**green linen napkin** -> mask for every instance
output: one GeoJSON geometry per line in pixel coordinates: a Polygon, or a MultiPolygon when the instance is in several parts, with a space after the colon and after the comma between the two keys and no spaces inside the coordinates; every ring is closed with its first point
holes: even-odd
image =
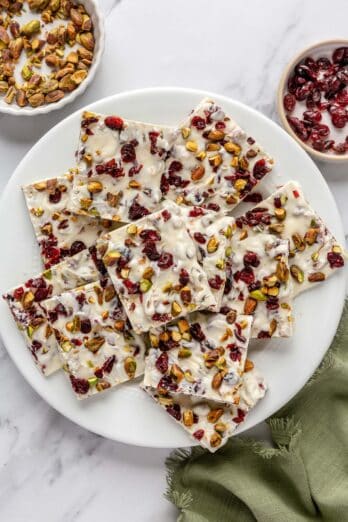
{"type": "Polygon", "coordinates": [[[181,510],[177,522],[297,522],[316,520],[331,522],[348,522],[348,301],[346,303],[337,334],[320,367],[312,378],[293,400],[268,420],[275,449],[267,447],[259,442],[235,437],[224,447],[214,455],[200,448],[175,451],[167,461],[168,475],[168,490],[165,496],[181,510]]]}

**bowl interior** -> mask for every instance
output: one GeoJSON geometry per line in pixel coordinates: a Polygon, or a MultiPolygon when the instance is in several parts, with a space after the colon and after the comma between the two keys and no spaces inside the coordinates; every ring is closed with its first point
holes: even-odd
{"type": "MultiPolygon", "coordinates": [[[[284,127],[298,142],[308,152],[317,159],[331,162],[344,161],[348,162],[348,153],[340,155],[331,152],[323,153],[315,150],[308,144],[299,139],[289,124],[286,118],[287,114],[283,105],[283,97],[288,91],[287,86],[289,77],[293,74],[295,66],[302,60],[308,56],[316,60],[321,57],[332,58],[332,53],[337,47],[348,46],[348,40],[332,40],[316,44],[307,48],[297,55],[286,68],[280,83],[278,93],[278,112],[284,127]]],[[[334,127],[331,122],[331,119],[327,111],[323,111],[320,123],[330,126],[330,139],[334,139],[336,143],[344,143],[347,133],[347,127],[340,129],[334,127]]],[[[304,111],[308,110],[304,102],[297,102],[294,110],[290,115],[302,119],[304,111]]]]}

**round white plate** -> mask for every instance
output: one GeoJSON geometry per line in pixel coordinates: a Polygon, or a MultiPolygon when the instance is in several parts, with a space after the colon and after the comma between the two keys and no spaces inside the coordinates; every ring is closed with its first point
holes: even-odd
{"type": "MultiPolygon", "coordinates": [[[[263,181],[264,193],[290,179],[295,179],[301,183],[309,201],[322,217],[340,242],[344,239],[342,226],[334,200],[322,176],[310,158],[289,135],[266,117],[242,104],[219,95],[193,90],[174,88],[158,88],[128,92],[104,99],[89,106],[90,110],[103,113],[116,113],[128,118],[163,124],[177,124],[205,95],[214,98],[274,156],[277,164],[272,174],[263,181]]],[[[85,401],[76,401],[64,374],[60,372],[46,379],[36,369],[22,338],[13,321],[5,303],[0,301],[0,331],[7,350],[22,374],[43,399],[63,415],[89,430],[112,439],[132,444],[156,447],[176,447],[193,445],[185,432],[134,383],[123,385],[113,391],[85,401]]],[[[253,343],[252,357],[265,376],[270,388],[266,396],[250,414],[238,431],[239,433],[261,422],[282,406],[300,390],[319,364],[335,333],[343,305],[345,289],[344,270],[337,272],[331,279],[296,299],[295,308],[295,334],[291,339],[271,340],[253,343]]],[[[0,228],[1,246],[0,289],[1,293],[41,271],[41,263],[20,186],[43,178],[57,176],[74,165],[74,154],[79,132],[80,111],[73,114],[53,128],[36,144],[20,163],[5,189],[0,204],[0,228]]]]}

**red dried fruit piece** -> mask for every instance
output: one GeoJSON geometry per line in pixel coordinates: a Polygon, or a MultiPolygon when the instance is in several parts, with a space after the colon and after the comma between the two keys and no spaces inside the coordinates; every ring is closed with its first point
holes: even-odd
{"type": "Polygon", "coordinates": [[[73,256],[86,249],[86,245],[81,241],[74,241],[71,246],[70,249],[70,255],[73,256]]]}
{"type": "Polygon", "coordinates": [[[304,101],[307,97],[309,93],[310,93],[314,86],[313,82],[309,82],[311,81],[308,82],[301,86],[296,88],[295,94],[296,100],[300,101],[304,101]]]}
{"type": "Polygon", "coordinates": [[[91,322],[89,318],[84,318],[86,319],[81,319],[80,324],[80,329],[83,334],[87,334],[90,333],[92,327],[91,326],[91,322]]]}
{"type": "Polygon", "coordinates": [[[173,255],[170,253],[166,252],[162,252],[159,259],[158,259],[157,263],[160,269],[166,269],[170,268],[173,264],[173,255]]]}
{"type": "Polygon", "coordinates": [[[334,50],[332,57],[333,62],[336,63],[343,65],[346,65],[348,62],[348,47],[341,47],[334,50]]]}
{"type": "Polygon", "coordinates": [[[76,393],[84,395],[84,394],[88,393],[89,389],[89,384],[88,380],[74,377],[73,375],[70,375],[70,378],[71,384],[73,388],[76,393]]]}
{"type": "Polygon", "coordinates": [[[38,288],[35,293],[35,302],[39,302],[45,300],[49,296],[50,292],[52,289],[52,287],[49,287],[45,288],[38,288]]]}
{"type": "Polygon", "coordinates": [[[182,420],[181,419],[181,409],[179,404],[175,403],[175,404],[166,407],[166,411],[178,421],[182,420]]]}
{"type": "Polygon", "coordinates": [[[296,89],[297,87],[296,78],[294,75],[289,77],[288,82],[287,84],[289,93],[294,94],[295,94],[296,89]]]}
{"type": "Polygon", "coordinates": [[[260,261],[258,255],[254,252],[249,251],[244,255],[243,260],[245,266],[249,266],[257,267],[260,265],[260,261]]]}
{"type": "Polygon", "coordinates": [[[134,220],[139,219],[144,216],[149,214],[149,210],[146,208],[142,206],[135,200],[134,200],[131,205],[128,213],[129,219],[134,220]]]}
{"type": "Polygon", "coordinates": [[[291,112],[294,110],[296,103],[296,99],[294,95],[290,93],[289,93],[285,95],[283,99],[283,104],[286,111],[291,112]]]}
{"type": "Polygon", "coordinates": [[[186,269],[181,268],[183,269],[180,270],[179,281],[180,285],[185,286],[187,285],[190,279],[189,274],[186,269]]]}
{"type": "Polygon", "coordinates": [[[337,128],[344,128],[345,124],[346,124],[348,119],[346,114],[344,110],[342,109],[338,109],[331,113],[331,120],[333,125],[337,128]]]}
{"type": "Polygon", "coordinates": [[[115,159],[114,158],[105,163],[100,164],[96,166],[96,170],[97,174],[107,174],[114,178],[117,178],[125,176],[125,173],[122,167],[118,165],[115,159]]]}
{"type": "Polygon", "coordinates": [[[171,213],[167,210],[166,209],[161,212],[163,213],[161,213],[163,218],[165,222],[169,220],[171,217],[171,213]]]}
{"type": "Polygon", "coordinates": [[[214,289],[217,290],[219,290],[224,282],[224,281],[218,274],[213,277],[209,279],[208,280],[209,286],[214,289]]]}
{"type": "Polygon", "coordinates": [[[60,202],[62,194],[59,188],[57,187],[53,193],[49,194],[49,199],[50,203],[56,204],[59,202],[60,202]]]}
{"type": "Polygon", "coordinates": [[[269,310],[277,310],[279,307],[279,300],[277,297],[269,296],[266,302],[266,308],[269,310]]]}
{"type": "Polygon", "coordinates": [[[140,287],[139,283],[135,283],[128,279],[124,280],[123,281],[123,285],[127,288],[128,292],[129,295],[133,295],[139,293],[140,291],[140,287]]]}
{"type": "Polygon", "coordinates": [[[167,352],[162,352],[155,362],[155,365],[159,372],[160,372],[163,374],[165,374],[167,372],[168,368],[168,362],[169,360],[167,352]]]}
{"type": "Polygon", "coordinates": [[[347,143],[339,143],[334,145],[334,141],[333,143],[333,147],[332,147],[335,152],[339,154],[345,154],[347,151],[348,150],[347,143]]]}
{"type": "Polygon", "coordinates": [[[253,270],[249,267],[245,267],[245,268],[235,274],[235,277],[236,275],[238,279],[236,280],[241,280],[247,284],[248,285],[254,282],[255,278],[255,276],[253,270]],[[238,273],[238,277],[237,275],[238,273]]]}
{"type": "Polygon", "coordinates": [[[324,57],[320,57],[316,62],[317,66],[321,69],[324,70],[328,70],[331,66],[331,62],[328,58],[324,57]]]}
{"type": "Polygon", "coordinates": [[[220,206],[218,204],[214,203],[208,203],[206,206],[206,207],[208,210],[212,210],[216,212],[218,212],[220,210],[220,206]]]}
{"type": "Polygon", "coordinates": [[[160,235],[156,230],[148,229],[143,229],[140,233],[139,235],[141,239],[146,241],[148,240],[155,241],[159,241],[161,240],[161,236],[160,235]]]}
{"type": "Polygon", "coordinates": [[[105,125],[113,130],[122,130],[124,123],[124,122],[122,119],[122,118],[115,116],[109,116],[104,119],[104,121],[105,125]]]}
{"type": "Polygon", "coordinates": [[[314,139],[318,136],[322,137],[326,137],[330,134],[330,130],[328,126],[324,124],[318,124],[313,127],[311,135],[312,139],[314,139]]]}
{"type": "Polygon", "coordinates": [[[152,261],[157,261],[160,257],[160,253],[157,251],[157,247],[155,241],[151,240],[145,242],[144,249],[141,251],[152,261]]]}
{"type": "Polygon", "coordinates": [[[327,258],[331,268],[339,268],[343,266],[344,266],[344,260],[341,254],[333,252],[329,252],[327,255],[327,258]]]}
{"type": "Polygon", "coordinates": [[[260,180],[271,170],[267,165],[265,159],[259,159],[255,164],[253,168],[253,175],[255,179],[260,180]]]}
{"type": "Polygon", "coordinates": [[[215,125],[215,127],[217,130],[221,130],[225,128],[226,128],[226,124],[222,121],[218,121],[215,125]]]}
{"type": "Polygon", "coordinates": [[[319,103],[320,105],[321,97],[321,93],[319,89],[318,88],[314,88],[308,95],[306,101],[306,105],[308,109],[314,109],[317,105],[320,109],[319,103]]]}
{"type": "Polygon", "coordinates": [[[304,125],[298,118],[294,117],[287,116],[287,119],[290,125],[298,137],[303,141],[307,141],[309,136],[309,132],[308,131],[304,125]]]}
{"type": "Polygon", "coordinates": [[[193,235],[196,242],[198,242],[200,244],[204,244],[206,243],[206,239],[203,234],[199,232],[195,232],[193,235]]]}
{"type": "Polygon", "coordinates": [[[167,194],[170,188],[170,185],[166,176],[164,175],[166,174],[162,174],[161,178],[160,187],[162,194],[167,194]]]}
{"type": "Polygon", "coordinates": [[[258,192],[253,193],[249,194],[244,198],[244,202],[258,203],[262,201],[263,199],[262,194],[258,192]]]}
{"type": "Polygon", "coordinates": [[[312,147],[316,150],[321,152],[325,152],[331,149],[335,142],[333,141],[335,140],[326,140],[316,139],[312,141],[312,147]]]}
{"type": "Polygon", "coordinates": [[[307,80],[316,80],[316,72],[311,68],[307,65],[303,63],[300,63],[296,65],[295,69],[295,73],[296,75],[306,79],[307,80]]]}
{"type": "Polygon", "coordinates": [[[180,172],[183,168],[182,162],[178,161],[175,160],[170,163],[168,170],[169,175],[171,175],[177,172],[180,172]]]}
{"type": "Polygon", "coordinates": [[[201,440],[202,439],[204,435],[204,430],[202,429],[200,429],[198,430],[193,433],[193,437],[198,440],[201,440]]]}
{"type": "Polygon", "coordinates": [[[134,162],[136,159],[136,154],[134,145],[131,143],[127,143],[122,146],[120,151],[121,155],[122,161],[126,163],[134,162]]]}
{"type": "Polygon", "coordinates": [[[206,338],[204,333],[199,323],[194,323],[190,325],[190,333],[193,338],[199,342],[203,342],[205,339],[206,338]]]}
{"type": "Polygon", "coordinates": [[[320,122],[322,118],[322,114],[318,111],[314,110],[308,110],[303,113],[303,118],[308,121],[315,123],[319,123],[320,122]]]}
{"type": "Polygon", "coordinates": [[[154,315],[153,313],[152,320],[154,321],[163,322],[161,323],[168,322],[171,318],[172,317],[168,314],[166,313],[160,314],[162,313],[155,313],[154,315]]]}
{"type": "Polygon", "coordinates": [[[206,120],[203,118],[199,116],[194,116],[191,120],[191,125],[193,126],[198,130],[203,130],[206,126],[206,120]]]}
{"type": "Polygon", "coordinates": [[[239,408],[237,410],[237,416],[232,419],[233,421],[234,422],[238,424],[244,421],[246,414],[246,412],[239,408]]]}
{"type": "Polygon", "coordinates": [[[157,387],[160,391],[162,389],[168,391],[176,391],[178,387],[177,383],[173,380],[171,376],[164,375],[160,380],[157,386],[157,387]]]}
{"type": "Polygon", "coordinates": [[[24,293],[24,291],[23,287],[20,287],[15,290],[14,289],[13,295],[14,299],[19,300],[23,297],[24,293]]]}
{"type": "Polygon", "coordinates": [[[128,174],[129,177],[132,177],[140,172],[144,165],[140,164],[139,165],[133,166],[129,169],[128,174]]]}
{"type": "Polygon", "coordinates": [[[192,217],[196,217],[204,215],[204,210],[200,207],[193,207],[189,212],[189,216],[192,217]]]}
{"type": "Polygon", "coordinates": [[[345,107],[346,106],[348,105],[348,90],[346,89],[345,89],[341,91],[337,93],[337,94],[334,101],[340,105],[345,107]]]}
{"type": "Polygon", "coordinates": [[[228,347],[226,347],[229,351],[229,355],[232,361],[236,362],[237,361],[241,361],[241,353],[238,347],[233,343],[230,344],[226,346],[228,347]]]}
{"type": "Polygon", "coordinates": [[[111,373],[113,366],[116,360],[116,356],[114,355],[112,355],[105,361],[102,367],[102,371],[109,374],[110,373],[111,373]]]}

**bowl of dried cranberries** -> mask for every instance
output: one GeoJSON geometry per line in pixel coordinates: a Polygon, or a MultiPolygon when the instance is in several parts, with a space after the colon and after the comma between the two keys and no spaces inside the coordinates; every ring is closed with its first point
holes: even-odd
{"type": "Polygon", "coordinates": [[[339,39],[321,42],[306,48],[289,64],[284,72],[279,85],[278,94],[278,112],[282,123],[287,132],[295,138],[303,148],[315,158],[328,162],[337,162],[348,161],[348,40],[339,39]]]}

